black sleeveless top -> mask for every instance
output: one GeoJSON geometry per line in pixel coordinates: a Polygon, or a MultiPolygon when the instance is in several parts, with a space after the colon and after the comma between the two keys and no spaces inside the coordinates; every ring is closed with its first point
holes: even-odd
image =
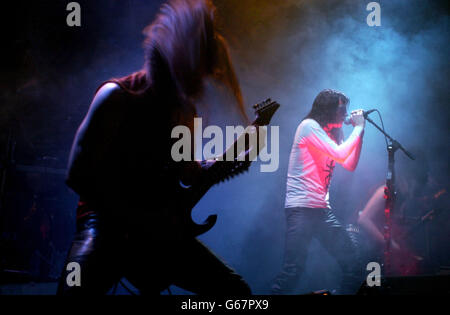
{"type": "Polygon", "coordinates": [[[114,82],[120,85],[120,90],[114,92],[115,96],[101,104],[101,108],[97,109],[91,119],[85,119],[85,132],[78,132],[73,144],[66,183],[77,193],[84,204],[88,204],[84,211],[94,211],[119,220],[137,216],[141,213],[160,213],[171,206],[175,198],[171,194],[180,165],[173,162],[170,154],[172,145],[177,139],[171,139],[171,129],[178,124],[190,124],[195,114],[193,110],[183,108],[170,96],[159,97],[150,90],[140,93],[132,93],[121,79],[104,82],[114,82]]]}

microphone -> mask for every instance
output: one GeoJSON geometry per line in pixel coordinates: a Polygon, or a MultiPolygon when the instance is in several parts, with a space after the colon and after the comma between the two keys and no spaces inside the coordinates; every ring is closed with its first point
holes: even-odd
{"type": "MultiPolygon", "coordinates": [[[[348,125],[352,124],[352,121],[351,116],[347,116],[344,121],[344,124],[348,125]]],[[[367,118],[368,115],[377,110],[375,109],[370,109],[372,110],[364,111],[363,114],[364,118],[367,118]]]]}

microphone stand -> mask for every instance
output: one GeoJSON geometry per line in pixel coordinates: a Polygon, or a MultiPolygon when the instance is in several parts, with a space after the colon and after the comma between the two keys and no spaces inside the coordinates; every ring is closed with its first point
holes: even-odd
{"type": "Polygon", "coordinates": [[[387,146],[388,156],[388,170],[386,178],[386,185],[384,190],[385,206],[384,214],[385,212],[384,239],[385,241],[384,258],[385,275],[391,275],[391,257],[392,251],[391,247],[392,231],[392,215],[395,207],[396,195],[397,194],[395,184],[395,152],[399,149],[403,151],[410,159],[415,160],[415,157],[402,146],[399,142],[394,139],[381,128],[371,119],[369,117],[365,117],[365,119],[377,128],[389,141],[387,146]]]}

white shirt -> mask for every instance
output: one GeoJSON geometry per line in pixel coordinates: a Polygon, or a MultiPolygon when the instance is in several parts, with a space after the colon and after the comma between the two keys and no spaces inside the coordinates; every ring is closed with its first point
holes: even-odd
{"type": "Polygon", "coordinates": [[[297,128],[291,151],[288,170],[285,206],[287,208],[297,207],[320,208],[331,208],[329,202],[329,187],[333,171],[335,166],[335,162],[344,163],[350,155],[357,145],[360,139],[364,127],[356,126],[347,140],[343,143],[339,145],[330,138],[322,127],[314,119],[304,119],[297,128]]]}

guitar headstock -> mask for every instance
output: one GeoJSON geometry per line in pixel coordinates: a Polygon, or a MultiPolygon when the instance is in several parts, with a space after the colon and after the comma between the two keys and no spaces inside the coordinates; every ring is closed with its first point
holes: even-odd
{"type": "Polygon", "coordinates": [[[260,103],[254,105],[253,107],[255,110],[256,119],[253,123],[254,125],[263,126],[268,125],[273,116],[276,111],[280,106],[276,101],[273,101],[269,98],[264,101],[260,103]]]}
{"type": "MultiPolygon", "coordinates": [[[[232,161],[226,161],[227,153],[232,148],[230,147],[222,156],[222,158],[208,166],[204,160],[202,167],[203,168],[208,170],[208,179],[212,184],[227,180],[248,170],[251,162],[248,158],[250,150],[250,148],[246,147],[245,156],[244,160],[238,160],[236,156],[232,161]]],[[[256,117],[252,125],[257,126],[264,126],[269,124],[275,112],[281,105],[269,98],[264,101],[253,106],[256,117]]],[[[238,139],[232,146],[233,150],[232,152],[237,152],[237,145],[238,139]]],[[[243,133],[240,137],[247,137],[243,133]]],[[[248,145],[249,141],[245,140],[246,145],[248,145]]]]}

